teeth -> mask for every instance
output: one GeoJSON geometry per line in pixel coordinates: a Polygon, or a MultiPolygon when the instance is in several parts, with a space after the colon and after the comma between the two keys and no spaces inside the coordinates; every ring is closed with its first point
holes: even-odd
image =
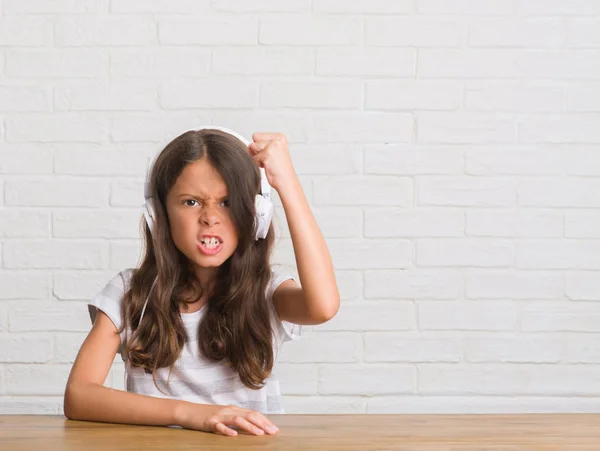
{"type": "Polygon", "coordinates": [[[203,239],[202,242],[205,246],[209,248],[213,248],[219,245],[220,243],[220,241],[216,238],[206,238],[208,239],[203,239]]]}

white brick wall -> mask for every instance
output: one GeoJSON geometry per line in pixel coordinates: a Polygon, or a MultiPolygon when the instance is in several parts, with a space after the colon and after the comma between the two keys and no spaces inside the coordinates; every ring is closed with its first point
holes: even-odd
{"type": "MultiPolygon", "coordinates": [[[[63,389],[70,366],[90,326],[85,303],[119,270],[136,264],[139,257],[142,184],[149,159],[177,134],[201,124],[225,125],[248,135],[257,130],[280,130],[288,135],[295,167],[333,257],[343,303],[337,317],[327,324],[307,328],[303,339],[284,348],[276,372],[281,378],[288,412],[309,413],[600,411],[600,92],[600,2],[595,0],[0,0],[0,413],[61,413],[63,389]]],[[[294,264],[289,232],[279,203],[276,222],[280,238],[274,257],[280,262],[294,264]]],[[[122,388],[123,366],[117,358],[106,384],[122,388]]]]}

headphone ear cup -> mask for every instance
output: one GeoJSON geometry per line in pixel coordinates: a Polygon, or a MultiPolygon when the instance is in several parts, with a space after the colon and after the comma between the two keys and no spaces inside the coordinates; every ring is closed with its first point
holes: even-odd
{"type": "Polygon", "coordinates": [[[256,195],[255,200],[255,209],[256,209],[254,225],[255,225],[255,240],[263,239],[267,236],[273,215],[273,205],[270,198],[260,195],[256,195]]]}
{"type": "Polygon", "coordinates": [[[153,233],[154,229],[154,224],[155,212],[153,202],[151,198],[147,198],[145,202],[144,215],[147,224],[149,228],[151,233],[153,233]]]}

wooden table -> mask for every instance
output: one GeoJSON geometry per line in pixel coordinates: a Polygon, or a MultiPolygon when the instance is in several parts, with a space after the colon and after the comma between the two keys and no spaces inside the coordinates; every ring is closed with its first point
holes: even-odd
{"type": "Polygon", "coordinates": [[[230,437],[174,428],[120,425],[73,421],[60,416],[0,416],[0,450],[20,451],[31,450],[41,451],[136,450],[244,450],[406,450],[417,451],[446,450],[461,451],[484,450],[491,451],[538,450],[600,450],[600,414],[531,414],[527,415],[274,415],[270,416],[281,430],[277,436],[257,436],[241,435],[230,437]]]}

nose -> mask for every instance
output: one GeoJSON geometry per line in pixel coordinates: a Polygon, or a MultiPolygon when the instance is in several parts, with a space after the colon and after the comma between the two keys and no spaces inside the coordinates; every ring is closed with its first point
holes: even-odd
{"type": "Polygon", "coordinates": [[[200,217],[200,221],[208,226],[212,227],[216,224],[220,223],[220,218],[219,214],[218,209],[211,204],[212,203],[207,203],[202,207],[200,217]]]}

